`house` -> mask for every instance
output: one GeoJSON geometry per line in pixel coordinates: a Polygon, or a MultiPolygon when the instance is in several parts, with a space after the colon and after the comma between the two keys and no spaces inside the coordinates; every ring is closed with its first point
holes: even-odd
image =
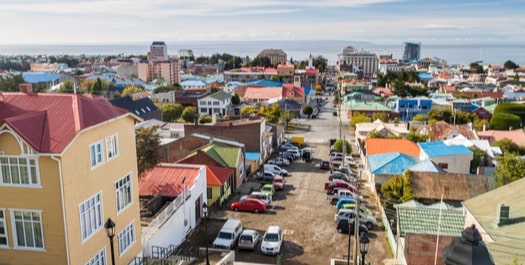
{"type": "Polygon", "coordinates": [[[428,159],[421,160],[417,157],[404,154],[397,152],[389,153],[374,155],[368,155],[366,158],[366,168],[369,169],[369,173],[367,182],[370,184],[378,185],[389,181],[392,175],[401,175],[407,170],[413,171],[436,172],[440,172],[440,169],[428,159]]]}
{"type": "Polygon", "coordinates": [[[231,107],[231,100],[232,96],[228,93],[221,91],[217,92],[203,97],[198,100],[198,113],[201,114],[214,115],[218,115],[222,117],[227,114],[228,109],[231,107]]]}
{"type": "Polygon", "coordinates": [[[422,160],[428,159],[439,166],[444,170],[451,173],[461,173],[468,174],[470,171],[470,163],[473,157],[473,152],[466,147],[461,145],[457,146],[450,146],[446,145],[442,140],[438,142],[423,142],[417,143],[421,149],[420,158],[422,160]]]}
{"type": "Polygon", "coordinates": [[[515,143],[519,146],[525,146],[525,131],[522,129],[517,129],[515,130],[485,130],[478,132],[477,133],[480,139],[483,139],[488,140],[491,145],[494,141],[499,141],[505,139],[511,140],[511,141],[515,143]]]}
{"type": "Polygon", "coordinates": [[[415,143],[411,141],[404,139],[377,138],[370,138],[365,140],[365,144],[366,154],[369,155],[384,154],[388,153],[397,152],[411,156],[419,157],[421,151],[419,146],[415,143]]]}
{"type": "Polygon", "coordinates": [[[306,102],[306,98],[305,91],[304,87],[298,87],[291,83],[286,83],[288,84],[283,84],[283,96],[285,99],[289,99],[299,103],[299,104],[303,104],[306,102]]]}
{"type": "Polygon", "coordinates": [[[207,166],[206,172],[207,186],[207,204],[210,208],[217,207],[223,204],[232,194],[233,190],[232,190],[234,175],[234,171],[233,169],[215,166],[207,166]]]}
{"type": "Polygon", "coordinates": [[[427,124],[417,129],[417,133],[421,135],[428,135],[430,141],[440,141],[454,138],[459,135],[463,135],[466,139],[477,140],[478,136],[473,128],[471,123],[467,124],[451,125],[444,121],[438,121],[433,124],[427,124]]]}
{"type": "Polygon", "coordinates": [[[290,112],[294,118],[300,118],[302,114],[303,106],[301,103],[294,100],[288,99],[283,99],[278,102],[281,111],[283,111],[290,112]]]}
{"type": "Polygon", "coordinates": [[[409,132],[407,124],[401,123],[385,123],[378,119],[373,122],[369,122],[357,123],[355,126],[355,134],[356,140],[360,141],[368,138],[368,137],[371,132],[375,132],[379,133],[382,137],[386,138],[391,137],[398,137],[405,138],[409,132]]]}
{"type": "Polygon", "coordinates": [[[431,99],[424,97],[417,97],[413,98],[399,98],[394,106],[393,110],[399,113],[399,120],[412,120],[415,115],[422,114],[427,115],[432,108],[433,102],[431,99]]]}
{"type": "Polygon", "coordinates": [[[0,92],[0,188],[0,263],[19,264],[105,264],[110,258],[112,250],[104,227],[106,220],[111,219],[115,224],[115,264],[127,264],[142,253],[140,211],[136,157],[134,123],[140,120],[137,116],[123,109],[111,105],[104,98],[74,94],[47,94],[33,93],[30,84],[22,84],[20,92],[0,92]]]}
{"type": "Polygon", "coordinates": [[[468,148],[473,147],[483,151],[487,154],[488,161],[481,161],[488,166],[494,166],[493,162],[495,161],[495,157],[502,154],[500,147],[494,146],[495,147],[490,146],[489,140],[472,140],[466,139],[463,135],[459,135],[451,139],[445,140],[444,143],[449,146],[454,145],[462,145],[468,147],[468,148]]]}
{"type": "Polygon", "coordinates": [[[525,203],[520,195],[525,188],[525,177],[480,195],[464,201],[463,204],[465,214],[464,225],[466,227],[473,225],[478,229],[484,242],[494,261],[494,264],[520,264],[525,262],[525,256],[523,255],[525,247],[525,224],[524,220],[525,212],[525,203]]]}
{"type": "Polygon", "coordinates": [[[149,257],[155,256],[152,249],[162,250],[166,253],[168,249],[178,247],[186,238],[186,237],[196,226],[200,221],[203,215],[201,208],[207,197],[206,180],[206,167],[202,165],[192,165],[161,163],[145,173],[138,182],[141,207],[140,212],[143,233],[142,240],[144,256],[149,257]]]}
{"type": "Polygon", "coordinates": [[[183,90],[201,89],[205,89],[207,85],[208,84],[201,80],[186,80],[179,83],[183,90]]]}
{"type": "Polygon", "coordinates": [[[155,119],[157,120],[161,120],[161,111],[153,102],[147,95],[147,92],[140,92],[109,100],[111,104],[117,107],[125,109],[134,114],[145,120],[155,119]]]}
{"type": "Polygon", "coordinates": [[[240,99],[243,101],[254,103],[273,103],[278,101],[283,98],[283,87],[254,87],[250,86],[246,88],[244,95],[240,99]]]}
{"type": "Polygon", "coordinates": [[[383,104],[378,102],[372,101],[357,101],[352,99],[345,102],[345,106],[347,114],[348,119],[352,119],[350,118],[357,113],[364,114],[371,118],[375,113],[385,113],[389,119],[393,119],[397,114],[392,112],[392,110],[383,104]]]}

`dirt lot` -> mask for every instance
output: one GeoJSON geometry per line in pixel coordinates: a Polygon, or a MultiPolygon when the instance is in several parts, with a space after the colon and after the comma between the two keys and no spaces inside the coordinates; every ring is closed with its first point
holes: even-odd
{"type": "MultiPolygon", "coordinates": [[[[284,191],[277,191],[274,197],[273,207],[265,213],[259,214],[229,211],[228,207],[232,201],[249,192],[251,188],[256,188],[261,184],[253,179],[249,179],[242,189],[243,194],[235,194],[231,200],[224,204],[223,209],[219,209],[211,214],[208,224],[208,242],[210,246],[220,228],[227,218],[236,218],[241,220],[245,228],[255,229],[262,233],[270,225],[280,225],[284,232],[284,244],[281,250],[283,257],[283,264],[329,264],[330,258],[346,259],[348,248],[348,235],[337,233],[333,219],[336,211],[335,207],[326,200],[326,194],[323,188],[328,179],[329,171],[319,169],[319,160],[328,158],[329,144],[312,143],[308,145],[313,148],[316,159],[311,163],[306,163],[300,160],[296,160],[287,169],[291,174],[286,178],[287,184],[284,191]]],[[[391,255],[386,243],[385,234],[382,227],[377,227],[369,232],[370,242],[369,252],[366,257],[371,264],[383,264],[383,260],[391,255]]],[[[236,251],[236,260],[240,261],[270,264],[276,264],[276,256],[264,256],[258,250],[254,252],[246,251],[236,251]]],[[[205,243],[204,223],[202,223],[185,243],[183,247],[196,246],[204,247],[205,243]]],[[[373,211],[378,221],[379,213],[369,191],[362,189],[366,200],[366,206],[373,211]]],[[[352,240],[351,247],[355,246],[356,241],[352,240]]]]}

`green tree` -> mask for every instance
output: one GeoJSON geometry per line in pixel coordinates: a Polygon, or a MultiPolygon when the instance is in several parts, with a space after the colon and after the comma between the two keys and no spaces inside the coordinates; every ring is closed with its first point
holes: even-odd
{"type": "Polygon", "coordinates": [[[498,113],[494,112],[491,119],[489,123],[489,127],[492,129],[497,130],[508,130],[512,128],[514,129],[523,127],[522,126],[522,121],[519,116],[513,114],[500,112],[498,113]]]}
{"type": "Polygon", "coordinates": [[[423,122],[428,119],[428,115],[424,114],[418,114],[414,116],[412,120],[414,121],[423,122]]]}
{"type": "Polygon", "coordinates": [[[122,96],[124,96],[132,94],[143,91],[143,89],[134,85],[129,85],[131,86],[127,86],[122,92],[122,96]]]}
{"type": "Polygon", "coordinates": [[[415,197],[412,192],[411,174],[409,170],[408,170],[403,173],[404,174],[391,176],[389,181],[386,182],[381,185],[381,193],[387,200],[391,200],[399,202],[405,202],[410,200],[415,199],[415,197]]]}
{"type": "Polygon", "coordinates": [[[0,76],[0,91],[12,92],[16,92],[19,91],[19,84],[23,83],[25,82],[21,74],[5,74],[7,75],[0,76]]]}
{"type": "Polygon", "coordinates": [[[237,93],[233,93],[231,100],[232,104],[235,105],[236,105],[240,104],[240,97],[237,93]]]}
{"type": "Polygon", "coordinates": [[[175,103],[166,103],[160,108],[162,113],[162,120],[165,122],[172,122],[176,121],[180,119],[184,110],[184,108],[181,104],[175,103]]]}
{"type": "Polygon", "coordinates": [[[74,83],[72,81],[68,80],[65,80],[60,86],[57,92],[60,93],[74,93],[74,83]]]}
{"type": "Polygon", "coordinates": [[[158,133],[157,134],[158,127],[154,126],[149,128],[140,128],[136,130],[136,144],[137,162],[138,174],[139,178],[143,177],[144,173],[153,168],[160,162],[160,139],[158,133]]]}
{"type": "Polygon", "coordinates": [[[310,118],[313,113],[314,110],[312,106],[307,104],[307,106],[306,104],[303,108],[303,114],[308,116],[310,118]]]}
{"type": "Polygon", "coordinates": [[[353,153],[352,152],[352,147],[349,141],[348,140],[338,139],[337,139],[334,144],[333,147],[336,152],[343,152],[343,151],[347,154],[353,153]],[[343,141],[346,144],[344,145],[343,146],[343,141]],[[344,150],[342,149],[345,148],[344,150]]]}
{"type": "Polygon", "coordinates": [[[504,68],[508,70],[509,69],[515,69],[519,67],[519,65],[518,65],[512,61],[511,60],[507,60],[504,64],[504,66],[503,64],[504,68]]]}
{"type": "Polygon", "coordinates": [[[514,142],[509,139],[505,138],[504,139],[492,142],[492,146],[499,147],[502,151],[504,155],[508,153],[514,153],[519,154],[520,150],[519,146],[514,142]]]}
{"type": "Polygon", "coordinates": [[[377,113],[373,113],[372,117],[372,121],[378,120],[378,119],[382,121],[383,122],[389,122],[389,118],[387,114],[388,113],[382,112],[375,112],[377,113]]]}
{"type": "Polygon", "coordinates": [[[269,106],[265,108],[260,108],[266,111],[262,114],[266,116],[266,118],[267,122],[274,123],[280,122],[279,121],[281,116],[281,112],[280,107],[278,103],[274,103],[269,106]]]}
{"type": "Polygon", "coordinates": [[[495,177],[496,183],[498,187],[502,186],[514,181],[522,178],[525,174],[525,161],[521,159],[520,155],[513,153],[507,153],[502,156],[495,157],[498,164],[498,166],[495,172],[495,177]]]}
{"type": "Polygon", "coordinates": [[[470,72],[473,73],[484,73],[484,71],[483,66],[476,62],[474,62],[469,65],[470,69],[470,72]]]}
{"type": "Polygon", "coordinates": [[[428,141],[429,137],[429,135],[427,134],[420,134],[418,133],[416,128],[412,127],[413,128],[410,128],[409,132],[406,136],[406,139],[415,143],[428,141]]]}
{"type": "Polygon", "coordinates": [[[356,123],[371,122],[371,118],[366,115],[367,114],[361,113],[356,113],[351,117],[350,126],[353,128],[355,128],[356,123]]]}
{"type": "Polygon", "coordinates": [[[247,115],[255,113],[257,113],[257,111],[254,106],[244,106],[241,110],[241,114],[243,115],[247,115]]]}
{"type": "Polygon", "coordinates": [[[470,163],[470,171],[473,175],[477,173],[477,168],[480,166],[485,166],[487,161],[487,153],[484,151],[474,146],[469,147],[469,148],[473,153],[473,158],[470,163]]]}
{"type": "Polygon", "coordinates": [[[185,107],[182,113],[182,117],[185,122],[193,123],[194,122],[198,119],[198,113],[196,107],[185,107]]]}
{"type": "Polygon", "coordinates": [[[202,124],[211,123],[212,121],[212,117],[208,115],[204,114],[202,115],[201,115],[199,119],[199,123],[202,124]]]}

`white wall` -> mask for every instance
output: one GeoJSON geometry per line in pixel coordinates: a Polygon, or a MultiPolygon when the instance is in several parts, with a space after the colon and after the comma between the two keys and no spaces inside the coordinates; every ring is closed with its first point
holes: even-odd
{"type": "Polygon", "coordinates": [[[447,172],[452,173],[459,173],[468,174],[470,171],[470,163],[473,157],[473,156],[472,152],[471,154],[465,154],[450,156],[433,157],[429,159],[437,164],[441,163],[445,163],[448,164],[448,168],[446,170],[447,172]]]}

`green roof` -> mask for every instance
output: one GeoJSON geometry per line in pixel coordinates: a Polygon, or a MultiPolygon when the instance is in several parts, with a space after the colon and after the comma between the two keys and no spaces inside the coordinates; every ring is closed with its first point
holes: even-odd
{"type": "Polygon", "coordinates": [[[216,143],[204,149],[204,151],[222,165],[228,167],[233,168],[237,168],[237,162],[239,154],[241,151],[239,147],[234,147],[216,143]]]}
{"type": "Polygon", "coordinates": [[[444,203],[440,205],[439,203],[428,206],[413,200],[394,206],[397,208],[398,222],[401,235],[408,233],[436,235],[438,234],[438,226],[440,235],[456,236],[461,236],[461,233],[464,229],[465,220],[464,222],[463,212],[461,207],[454,207],[444,203]],[[441,212],[441,220],[439,223],[440,217],[440,210],[441,212]]]}
{"type": "Polygon", "coordinates": [[[361,101],[349,100],[346,104],[346,108],[347,110],[356,111],[391,111],[391,109],[384,105],[384,104],[372,101],[361,101]]]}
{"type": "Polygon", "coordinates": [[[218,92],[211,94],[210,97],[211,97],[218,100],[225,100],[232,97],[230,94],[223,91],[218,91],[218,92]]]}
{"type": "Polygon", "coordinates": [[[489,236],[494,242],[490,242],[485,241],[486,246],[493,257],[495,264],[521,264],[525,263],[525,226],[525,202],[523,199],[523,192],[525,189],[525,177],[470,199],[463,202],[464,206],[468,211],[481,225],[478,229],[486,241],[485,236],[489,236]],[[498,226],[498,209],[502,203],[509,207],[509,223],[498,226]],[[513,263],[514,258],[518,259],[518,263],[513,263]]]}

